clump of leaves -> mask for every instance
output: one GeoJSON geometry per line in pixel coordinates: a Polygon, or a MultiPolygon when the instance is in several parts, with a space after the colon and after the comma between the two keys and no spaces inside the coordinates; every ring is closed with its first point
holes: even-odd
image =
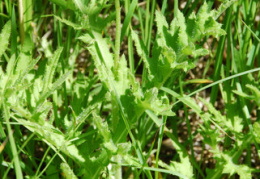
{"type": "Polygon", "coordinates": [[[221,24],[215,21],[216,17],[214,11],[209,11],[206,3],[204,3],[196,15],[192,13],[187,20],[179,10],[176,12],[176,16],[172,22],[168,24],[164,16],[158,11],[156,11],[156,18],[158,34],[158,37],[154,45],[152,52],[152,57],[149,56],[143,43],[139,39],[136,33],[132,30],[132,35],[137,47],[137,51],[140,56],[143,60],[146,67],[149,73],[148,83],[147,87],[149,88],[154,86],[159,88],[172,76],[176,77],[176,74],[182,70],[186,71],[190,69],[195,67],[195,66],[189,56],[197,57],[206,55],[209,53],[206,49],[199,47],[196,43],[200,41],[203,38],[210,35],[217,37],[227,34],[221,28],[221,24]]]}
{"type": "MultiPolygon", "coordinates": [[[[83,78],[84,84],[77,83],[70,74],[69,70],[64,74],[58,70],[58,62],[62,52],[62,48],[58,48],[54,53],[52,58],[48,59],[43,71],[37,73],[33,68],[41,58],[32,59],[30,55],[21,53],[17,59],[13,56],[9,59],[6,71],[0,69],[0,83],[4,85],[0,87],[1,110],[6,105],[11,112],[11,117],[31,131],[37,134],[39,138],[50,146],[59,156],[63,162],[60,167],[67,178],[77,178],[63,156],[68,155],[80,169],[75,169],[80,175],[89,178],[97,178],[104,169],[116,158],[117,166],[123,161],[134,167],[143,167],[147,165],[141,149],[132,132],[141,116],[146,112],[151,118],[158,128],[163,125],[163,121],[157,116],[172,116],[176,114],[171,110],[172,106],[167,96],[160,93],[160,89],[169,80],[174,81],[180,72],[192,69],[195,65],[190,57],[198,57],[208,55],[208,51],[197,44],[204,38],[211,36],[218,37],[226,34],[216,20],[220,13],[230,5],[229,1],[217,11],[210,11],[207,4],[203,4],[197,14],[193,13],[186,19],[180,11],[176,11],[176,16],[170,24],[160,12],[156,11],[156,20],[158,35],[155,40],[151,55],[147,51],[145,46],[133,29],[131,33],[139,55],[143,61],[149,77],[142,87],[129,70],[124,54],[120,59],[118,69],[115,73],[113,55],[110,51],[110,41],[102,37],[102,30],[111,20],[110,16],[105,19],[96,16],[106,6],[107,0],[94,1],[87,1],[88,6],[84,5],[85,0],[51,1],[72,9],[78,9],[83,17],[83,24],[76,24],[58,17],[57,20],[76,29],[86,29],[87,33],[79,38],[88,45],[87,48],[93,58],[95,67],[98,71],[98,77],[94,77],[93,81],[83,78]],[[58,89],[67,78],[71,79],[74,86],[70,88],[73,95],[77,96],[79,89],[90,91],[91,83],[95,83],[99,80],[103,83],[93,90],[98,91],[87,100],[89,106],[76,109],[78,113],[64,116],[63,131],[53,124],[58,117],[48,117],[49,113],[54,114],[53,103],[48,100],[53,93],[58,89]],[[102,106],[105,102],[112,106],[106,119],[102,118],[102,106]],[[90,126],[83,132],[82,128],[84,121],[90,126]],[[137,154],[137,158],[132,156],[133,148],[137,154]],[[127,134],[131,139],[131,145],[127,141],[127,134]],[[56,73],[60,76],[56,81],[54,77],[56,73]],[[63,155],[58,152],[62,151],[63,155]]],[[[240,169],[246,172],[246,177],[250,168],[233,164],[230,155],[238,155],[233,151],[227,155],[219,151],[217,145],[220,140],[220,131],[226,130],[239,133],[241,129],[239,120],[235,125],[226,120],[208,104],[210,112],[204,115],[198,106],[194,103],[189,103],[190,99],[182,98],[183,101],[190,105],[204,120],[206,127],[202,127],[206,136],[210,138],[211,147],[215,150],[215,154],[224,164],[217,168],[222,173],[228,173],[223,166],[227,165],[231,169],[230,174],[237,173],[242,175],[240,169]],[[219,126],[216,131],[208,128],[210,121],[219,126]]],[[[180,162],[172,161],[170,166],[160,161],[159,165],[171,171],[177,175],[189,178],[193,177],[193,169],[187,152],[173,139],[175,147],[179,150],[180,162]],[[182,169],[187,168],[188,172],[182,169]]],[[[0,51],[0,57],[5,52],[8,42],[3,36],[10,37],[10,21],[5,26],[0,36],[1,43],[4,47],[0,51]]],[[[177,93],[177,98],[181,98],[177,93]]],[[[150,176],[148,171],[146,175],[150,176]]]]}

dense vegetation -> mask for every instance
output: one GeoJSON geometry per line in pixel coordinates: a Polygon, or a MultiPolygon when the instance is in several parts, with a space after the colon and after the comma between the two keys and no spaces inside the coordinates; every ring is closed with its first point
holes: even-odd
{"type": "Polygon", "coordinates": [[[258,0],[181,0],[177,1],[169,0],[155,1],[121,0],[20,0],[16,1],[2,0],[0,4],[0,94],[0,178],[176,178],[240,178],[245,179],[259,176],[260,169],[259,153],[260,133],[260,91],[259,70],[260,58],[259,39],[260,29],[258,0]]]}

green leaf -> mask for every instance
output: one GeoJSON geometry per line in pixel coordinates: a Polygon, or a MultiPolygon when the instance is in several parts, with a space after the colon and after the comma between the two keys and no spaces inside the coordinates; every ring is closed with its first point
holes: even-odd
{"type": "Polygon", "coordinates": [[[18,87],[16,86],[19,85],[30,71],[34,68],[37,63],[41,58],[41,56],[38,57],[38,58],[31,60],[28,64],[27,66],[26,64],[26,68],[22,68],[24,69],[20,68],[22,66],[23,66],[21,61],[21,64],[20,62],[21,66],[19,65],[19,68],[17,71],[18,73],[19,71],[19,73],[18,77],[13,86],[14,88],[18,87]]]}
{"type": "Polygon", "coordinates": [[[3,28],[0,35],[0,60],[1,58],[1,57],[4,53],[6,50],[8,46],[9,38],[10,40],[11,28],[11,21],[8,21],[3,27],[3,28]]]}
{"type": "Polygon", "coordinates": [[[98,114],[93,113],[94,118],[93,121],[97,128],[100,134],[104,140],[104,147],[111,151],[111,152],[115,154],[117,152],[117,148],[112,139],[110,129],[109,131],[108,125],[106,121],[102,122],[102,119],[98,116],[96,115],[98,114]]]}
{"type": "Polygon", "coordinates": [[[213,11],[214,16],[213,14],[214,19],[218,19],[220,15],[224,13],[225,10],[226,12],[226,9],[230,7],[230,6],[236,2],[238,1],[236,0],[224,0],[224,2],[222,2],[217,11],[213,11]]]}
{"type": "Polygon", "coordinates": [[[41,108],[44,102],[47,98],[50,95],[56,90],[61,87],[61,85],[66,79],[71,72],[72,71],[69,71],[63,75],[57,80],[53,83],[52,87],[47,90],[47,91],[42,93],[39,99],[39,101],[37,101],[37,106],[34,112],[35,115],[41,108]]]}
{"type": "Polygon", "coordinates": [[[193,168],[190,162],[189,156],[187,151],[186,150],[178,141],[171,133],[167,132],[166,131],[166,135],[171,139],[171,142],[174,147],[177,151],[180,158],[180,162],[175,161],[171,161],[169,165],[161,161],[159,161],[159,165],[169,170],[170,171],[181,174],[182,176],[186,176],[182,178],[187,178],[192,179],[194,174],[193,173],[193,168]]]}
{"type": "Polygon", "coordinates": [[[16,65],[15,73],[19,75],[27,68],[29,64],[32,60],[32,57],[31,56],[26,54],[27,53],[20,53],[17,60],[17,67],[16,65]]]}
{"type": "Polygon", "coordinates": [[[92,16],[90,15],[94,15],[98,13],[105,7],[107,7],[106,2],[107,4],[108,0],[89,0],[91,1],[87,3],[89,4],[86,4],[85,0],[72,0],[74,3],[77,9],[78,8],[82,13],[92,16]]]}
{"type": "Polygon", "coordinates": [[[84,28],[82,26],[70,21],[66,19],[60,18],[59,16],[53,15],[54,17],[62,23],[66,24],[66,25],[71,27],[75,29],[76,30],[80,30],[84,28]]]}
{"type": "Polygon", "coordinates": [[[251,179],[252,177],[252,171],[248,166],[244,165],[238,165],[234,164],[231,157],[225,154],[221,154],[221,155],[225,161],[225,162],[222,173],[226,174],[230,174],[230,176],[236,173],[240,176],[241,179],[251,179]]]}
{"type": "Polygon", "coordinates": [[[63,173],[63,177],[64,175],[66,179],[77,179],[77,178],[73,171],[68,164],[63,162],[64,163],[61,163],[60,167],[63,173]]]}
{"type": "Polygon", "coordinates": [[[258,87],[257,89],[257,87],[253,85],[248,84],[245,86],[249,89],[250,89],[251,92],[254,100],[258,106],[259,108],[260,106],[260,91],[258,87]]]}
{"type": "Polygon", "coordinates": [[[253,125],[253,128],[254,134],[256,137],[255,138],[258,144],[259,142],[260,144],[260,123],[259,122],[255,122],[253,125]]]}
{"type": "Polygon", "coordinates": [[[167,97],[162,97],[160,100],[158,97],[158,90],[157,88],[153,88],[151,89],[146,91],[144,95],[144,99],[141,101],[140,102],[142,106],[146,109],[148,109],[152,111],[157,115],[174,116],[175,114],[175,113],[171,111],[172,106],[170,105],[167,97]]]}
{"type": "Polygon", "coordinates": [[[36,133],[37,135],[45,140],[54,146],[59,150],[60,150],[71,157],[73,159],[77,162],[81,164],[83,164],[85,161],[84,157],[81,155],[78,149],[74,144],[69,141],[66,140],[64,135],[63,134],[59,129],[55,128],[50,124],[48,122],[44,122],[44,124],[39,125],[39,124],[21,119],[16,118],[17,121],[31,131],[36,133]]]}
{"type": "Polygon", "coordinates": [[[54,77],[55,70],[58,64],[58,61],[62,52],[63,48],[61,47],[59,47],[54,53],[52,57],[52,58],[49,59],[48,62],[47,66],[45,68],[44,79],[43,86],[43,90],[41,91],[45,92],[50,88],[53,80],[53,75],[54,77]]]}
{"type": "Polygon", "coordinates": [[[16,62],[15,55],[12,55],[7,65],[6,70],[6,75],[10,77],[9,78],[13,75],[13,72],[15,68],[16,62]]]}

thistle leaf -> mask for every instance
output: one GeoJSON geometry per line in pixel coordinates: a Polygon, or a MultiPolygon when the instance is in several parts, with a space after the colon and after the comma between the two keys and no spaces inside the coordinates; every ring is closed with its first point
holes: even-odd
{"type": "Polygon", "coordinates": [[[9,38],[10,40],[11,28],[11,21],[8,21],[3,27],[3,28],[0,35],[0,60],[1,58],[1,57],[6,50],[8,46],[9,38]]]}
{"type": "MultiPolygon", "coordinates": [[[[156,16],[155,20],[157,24],[158,34],[156,41],[152,50],[152,56],[153,57],[149,58],[146,51],[146,47],[141,42],[136,34],[137,33],[132,32],[132,36],[137,50],[138,55],[142,58],[146,67],[148,71],[149,82],[147,84],[148,89],[154,86],[160,88],[172,74],[178,74],[172,72],[177,72],[180,70],[186,71],[195,67],[189,59],[189,56],[197,57],[209,54],[207,50],[200,47],[197,47],[196,42],[200,41],[204,37],[210,35],[216,37],[227,34],[221,29],[221,25],[215,21],[213,11],[208,11],[208,6],[205,2],[200,9],[196,16],[194,12],[187,20],[179,10],[176,12],[176,16],[170,24],[168,24],[164,16],[158,11],[156,11],[156,16]]],[[[172,78],[176,78],[174,75],[172,78]]]]}
{"type": "Polygon", "coordinates": [[[53,78],[55,71],[55,70],[58,64],[58,61],[62,52],[63,48],[61,47],[57,49],[54,53],[52,57],[53,58],[48,59],[48,63],[46,67],[44,76],[43,89],[42,91],[45,92],[47,91],[50,86],[51,88],[52,80],[53,82],[53,78]]]}
{"type": "Polygon", "coordinates": [[[77,178],[73,171],[68,164],[63,162],[64,163],[61,163],[60,167],[63,173],[63,177],[64,175],[66,179],[77,179],[77,178]]]}
{"type": "Polygon", "coordinates": [[[81,156],[79,151],[75,145],[69,141],[66,140],[63,134],[59,129],[55,128],[50,124],[48,122],[44,122],[46,123],[40,125],[34,122],[26,121],[25,120],[16,118],[17,121],[21,124],[22,124],[28,129],[33,132],[34,132],[40,137],[44,139],[54,146],[59,150],[60,150],[71,157],[73,159],[78,163],[83,164],[85,161],[85,159],[81,156]]]}

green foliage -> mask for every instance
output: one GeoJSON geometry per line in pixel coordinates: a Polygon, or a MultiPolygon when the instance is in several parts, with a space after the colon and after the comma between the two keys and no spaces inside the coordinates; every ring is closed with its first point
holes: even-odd
{"type": "Polygon", "coordinates": [[[149,74],[149,82],[148,86],[152,86],[161,87],[167,80],[171,76],[174,71],[184,70],[185,71],[195,67],[192,62],[192,61],[187,58],[191,56],[195,57],[204,56],[208,54],[207,50],[200,47],[197,47],[196,43],[204,37],[207,36],[212,35],[216,37],[227,34],[221,28],[221,24],[217,23],[214,19],[213,12],[208,12],[208,7],[205,2],[196,16],[193,12],[186,21],[183,15],[179,10],[176,14],[176,17],[169,25],[166,20],[164,16],[158,11],[156,11],[156,18],[158,33],[158,37],[153,49],[152,53],[152,57],[150,58],[143,43],[139,39],[136,33],[132,31],[133,40],[135,41],[137,50],[138,53],[143,60],[145,65],[148,70],[149,74]]]}
{"type": "MultiPolygon", "coordinates": [[[[233,18],[229,18],[231,13],[246,19],[246,23],[253,22],[254,13],[247,13],[248,7],[256,9],[256,1],[237,2],[233,0],[223,0],[217,10],[211,10],[214,1],[188,1],[183,11],[178,10],[178,1],[174,1],[174,18],[170,21],[171,9],[166,7],[168,1],[164,0],[162,9],[154,11],[158,1],[146,1],[146,17],[144,17],[144,10],[137,0],[121,2],[121,11],[125,13],[125,19],[122,25],[122,31],[114,36],[110,34],[115,18],[120,17],[115,12],[114,1],[102,0],[51,0],[40,3],[33,2],[31,6],[26,3],[28,11],[24,11],[26,22],[19,22],[15,15],[16,5],[12,10],[6,18],[1,9],[2,5],[8,6],[7,11],[11,10],[11,0],[0,4],[0,23],[3,27],[0,34],[0,113],[4,120],[0,122],[0,139],[8,142],[1,142],[0,177],[7,178],[9,170],[15,169],[16,177],[41,178],[57,177],[72,178],[122,178],[122,172],[125,178],[166,178],[172,175],[182,178],[221,178],[227,175],[231,177],[237,174],[241,178],[252,178],[256,171],[251,164],[251,146],[254,145],[259,154],[260,126],[258,119],[251,124],[251,111],[259,110],[260,100],[259,82],[252,75],[242,76],[250,72],[241,72],[246,68],[255,65],[254,60],[259,50],[250,33],[256,38],[259,33],[259,29],[254,33],[254,25],[250,25],[236,31],[241,26],[240,21],[235,22],[235,27],[226,25],[229,23],[233,25],[233,18]],[[227,55],[221,71],[222,80],[213,82],[211,86],[218,84],[224,101],[223,108],[219,110],[205,98],[199,98],[199,102],[191,97],[194,86],[182,81],[188,71],[194,68],[199,58],[210,59],[216,55],[214,49],[220,49],[218,42],[219,36],[224,50],[225,38],[228,38],[226,47],[227,55]],[[197,164],[193,144],[197,135],[202,137],[201,146],[208,150],[213,156],[216,165],[210,169],[204,164],[197,164]],[[123,53],[125,45],[125,36],[127,36],[127,53],[121,55],[115,64],[115,56],[120,49],[123,53]],[[165,152],[162,140],[168,138],[171,152],[165,152]],[[25,25],[25,32],[16,33],[16,23],[20,25],[19,30],[25,25]],[[212,47],[204,49],[204,45],[207,40],[213,41],[212,47]],[[187,125],[189,137],[177,135],[187,132],[183,125],[187,125]],[[222,22],[222,14],[228,7],[229,11],[222,22]],[[201,119],[194,125],[194,115],[201,119]],[[246,55],[248,58],[247,67],[243,67],[246,55]],[[240,51],[250,50],[250,54],[241,54],[240,51]],[[171,160],[165,162],[162,152],[171,160]],[[36,14],[45,11],[53,15],[36,14]],[[226,32],[221,27],[218,18],[224,25],[226,32]],[[177,115],[184,109],[184,117],[177,115]],[[120,43],[115,44],[113,39],[119,39],[120,43]],[[143,71],[138,68],[143,61],[143,71]],[[233,45],[239,42],[239,50],[233,45]],[[189,121],[193,121],[192,127],[197,129],[191,129],[189,121]],[[200,9],[194,8],[201,3],[200,9]],[[156,36],[152,38],[153,30],[156,36]],[[136,48],[134,52],[132,41],[136,48]],[[158,139],[158,146],[154,145],[158,139]],[[142,26],[145,18],[145,27],[142,26]],[[118,44],[123,46],[118,49],[118,44]],[[235,78],[241,75],[241,79],[235,78]],[[156,152],[156,158],[152,157],[156,152]],[[151,6],[151,13],[148,18],[151,6]]],[[[199,79],[192,82],[208,82],[211,80],[199,79]]],[[[120,27],[120,21],[116,21],[116,27],[120,27]]],[[[197,90],[207,89],[210,85],[197,90]]],[[[209,60],[207,69],[211,65],[209,60]]],[[[203,157],[200,162],[205,162],[203,157]]]]}

